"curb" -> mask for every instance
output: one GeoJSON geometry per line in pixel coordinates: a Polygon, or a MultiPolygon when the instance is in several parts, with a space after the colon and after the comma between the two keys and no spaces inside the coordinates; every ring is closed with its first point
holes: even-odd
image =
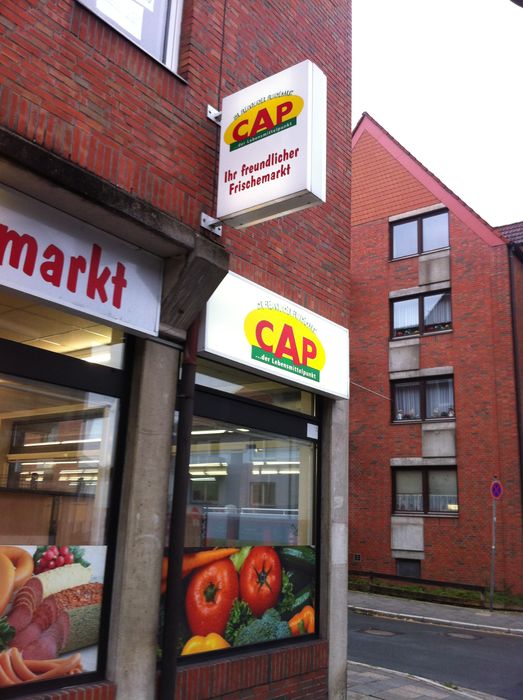
{"type": "Polygon", "coordinates": [[[348,605],[348,609],[354,612],[370,616],[387,617],[400,620],[430,624],[437,624],[452,627],[457,627],[471,629],[486,632],[507,634],[517,636],[523,636],[523,629],[518,628],[494,626],[453,620],[445,620],[431,617],[416,615],[366,608],[358,606],[348,605]]]}
{"type": "Polygon", "coordinates": [[[502,698],[477,691],[455,687],[450,687],[440,682],[407,673],[354,661],[348,660],[348,664],[376,670],[392,675],[399,676],[411,681],[417,681],[443,690],[449,693],[453,693],[462,697],[474,700],[502,700],[502,698]]]}

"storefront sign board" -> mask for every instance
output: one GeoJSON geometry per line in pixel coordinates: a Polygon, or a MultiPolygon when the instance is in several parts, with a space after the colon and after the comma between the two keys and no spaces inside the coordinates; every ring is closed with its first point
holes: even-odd
{"type": "Polygon", "coordinates": [[[73,217],[12,189],[0,185],[0,287],[26,293],[40,300],[45,300],[74,311],[152,336],[158,335],[162,280],[162,260],[73,217]]]}
{"type": "Polygon", "coordinates": [[[326,75],[309,60],[296,65],[225,98],[222,105],[217,214],[218,219],[236,228],[242,228],[324,202],[326,198],[326,75]]]}
{"type": "Polygon", "coordinates": [[[282,381],[304,387],[311,391],[339,398],[349,398],[349,337],[347,329],[298,305],[275,293],[233,273],[229,273],[208,301],[200,335],[200,351],[202,355],[251,370],[282,381]]]}

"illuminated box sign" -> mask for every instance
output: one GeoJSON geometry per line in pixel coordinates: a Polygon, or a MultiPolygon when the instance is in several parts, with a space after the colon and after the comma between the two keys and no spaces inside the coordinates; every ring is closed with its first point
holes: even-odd
{"type": "Polygon", "coordinates": [[[0,186],[0,287],[19,291],[95,318],[149,335],[158,335],[162,279],[162,261],[154,256],[136,248],[92,226],[7,187],[0,186]]]}
{"type": "Polygon", "coordinates": [[[258,373],[306,388],[312,391],[334,397],[348,398],[349,388],[349,343],[348,330],[276,294],[233,273],[228,274],[207,303],[204,323],[201,330],[199,348],[202,355],[238,366],[248,367],[258,373]]]}
{"type": "Polygon", "coordinates": [[[225,98],[222,106],[217,218],[233,227],[241,228],[306,208],[325,201],[326,195],[326,78],[323,72],[310,61],[305,61],[225,98]]]}

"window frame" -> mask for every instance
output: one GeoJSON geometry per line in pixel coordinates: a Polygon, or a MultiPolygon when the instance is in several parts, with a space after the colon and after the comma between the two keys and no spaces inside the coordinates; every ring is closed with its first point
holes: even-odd
{"type": "Polygon", "coordinates": [[[123,369],[88,363],[83,360],[0,338],[0,372],[21,379],[29,379],[52,385],[110,396],[119,400],[119,414],[116,426],[113,471],[107,505],[108,513],[105,525],[106,533],[106,563],[103,582],[104,590],[101,607],[101,620],[98,641],[97,669],[93,671],[81,672],[73,677],[67,676],[45,681],[34,681],[29,684],[18,684],[2,690],[2,698],[17,698],[29,692],[33,694],[51,693],[65,687],[76,687],[89,682],[99,682],[106,677],[112,593],[113,588],[121,492],[123,473],[134,351],[134,337],[126,334],[123,369]]]}
{"type": "MultiPolygon", "coordinates": [[[[144,42],[136,38],[117,21],[102,13],[96,6],[96,0],[75,0],[81,5],[98,18],[103,23],[136,46],[155,61],[172,72],[178,74],[181,37],[181,30],[184,0],[167,0],[165,24],[162,29],[163,33],[161,57],[156,55],[145,47],[144,42]]],[[[157,30],[160,26],[160,20],[154,25],[157,30]]],[[[144,5],[140,3],[144,11],[148,11],[144,5]]]]}
{"type": "Polygon", "coordinates": [[[405,338],[413,338],[447,332],[453,330],[452,323],[452,296],[450,288],[435,291],[421,292],[416,294],[408,295],[404,297],[390,298],[390,340],[397,340],[405,338]],[[424,306],[424,301],[426,297],[438,295],[449,294],[449,299],[451,312],[450,315],[449,327],[436,330],[425,331],[424,306]],[[395,330],[394,325],[394,303],[412,300],[416,299],[418,303],[418,332],[399,336],[394,335],[395,330]]]}
{"type": "Polygon", "coordinates": [[[458,473],[457,465],[439,465],[393,466],[391,478],[392,480],[392,501],[391,506],[393,515],[425,515],[443,517],[458,517],[460,510],[459,488],[458,473]],[[456,486],[457,510],[454,512],[430,510],[429,472],[452,471],[456,474],[456,486]],[[396,474],[401,471],[421,472],[422,480],[422,494],[423,510],[419,511],[411,510],[396,510],[397,485],[396,474]]]}
{"type": "Polygon", "coordinates": [[[447,245],[436,248],[431,248],[424,251],[423,242],[423,221],[428,219],[445,213],[449,214],[448,209],[443,208],[437,210],[415,216],[409,216],[389,222],[389,260],[392,261],[414,257],[436,251],[448,249],[450,246],[450,224],[448,227],[448,241],[447,245]],[[405,255],[398,256],[394,256],[394,227],[412,222],[417,222],[417,252],[409,253],[405,255]]]}
{"type": "Polygon", "coordinates": [[[441,375],[417,376],[395,380],[391,380],[391,389],[390,393],[391,399],[391,423],[396,424],[419,422],[455,421],[455,405],[454,374],[443,374],[441,375]],[[440,416],[426,416],[427,383],[432,381],[443,380],[448,380],[452,380],[452,391],[454,402],[452,405],[454,415],[440,416]],[[396,406],[396,387],[405,384],[411,384],[414,383],[419,383],[419,394],[420,418],[402,418],[398,419],[397,416],[399,410],[396,406]]]}

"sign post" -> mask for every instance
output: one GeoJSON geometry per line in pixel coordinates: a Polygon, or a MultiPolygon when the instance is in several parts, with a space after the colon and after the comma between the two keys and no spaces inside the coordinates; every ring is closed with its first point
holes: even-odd
{"type": "Polygon", "coordinates": [[[493,611],[493,602],[495,582],[495,566],[496,544],[496,521],[497,501],[502,497],[503,489],[501,482],[495,477],[490,486],[490,493],[492,497],[492,536],[491,559],[490,586],[490,611],[493,611]]]}

